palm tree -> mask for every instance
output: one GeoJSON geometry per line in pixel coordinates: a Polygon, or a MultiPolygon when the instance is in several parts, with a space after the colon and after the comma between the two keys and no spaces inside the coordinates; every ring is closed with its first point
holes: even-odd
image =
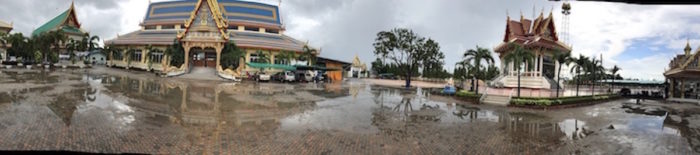
{"type": "Polygon", "coordinates": [[[556,95],[557,99],[559,97],[560,85],[560,76],[562,65],[564,64],[568,65],[572,60],[570,53],[571,52],[556,52],[556,53],[553,58],[556,60],[556,64],[557,62],[559,66],[558,71],[556,77],[556,82],[557,87],[556,91],[556,95]]]}
{"type": "Polygon", "coordinates": [[[308,61],[308,65],[311,66],[313,66],[315,63],[316,56],[317,50],[312,48],[307,45],[304,45],[303,50],[302,48],[304,60],[308,61]]]}
{"type": "Polygon", "coordinates": [[[615,66],[610,70],[612,74],[612,90],[614,93],[615,89],[615,80],[617,76],[617,73],[621,70],[617,65],[613,65],[615,66]]]}
{"type": "Polygon", "coordinates": [[[166,49],[164,53],[170,62],[170,65],[173,66],[180,68],[183,63],[184,65],[184,49],[181,44],[177,39],[173,39],[173,44],[167,48],[166,49]]]}
{"type": "Polygon", "coordinates": [[[275,57],[276,61],[278,59],[282,60],[283,64],[289,65],[292,59],[293,60],[295,58],[295,54],[293,52],[289,51],[281,51],[280,54],[276,55],[275,57]]]}
{"type": "Polygon", "coordinates": [[[100,45],[96,42],[99,42],[100,41],[100,37],[96,36],[91,36],[90,33],[87,33],[83,34],[83,37],[81,41],[81,50],[88,51],[92,51],[100,45]]]}
{"type": "Polygon", "coordinates": [[[533,64],[533,60],[535,57],[530,50],[523,48],[519,45],[517,44],[511,43],[508,45],[511,50],[508,54],[504,57],[506,64],[513,63],[513,67],[516,68],[517,72],[518,80],[517,92],[517,96],[520,97],[520,77],[521,65],[523,65],[523,63],[527,63],[529,67],[533,64]]]}
{"type": "Polygon", "coordinates": [[[163,51],[161,49],[153,47],[153,46],[149,44],[149,45],[146,46],[146,48],[148,52],[148,56],[147,60],[148,62],[148,66],[149,70],[152,69],[152,65],[153,63],[152,59],[153,59],[155,53],[163,53],[163,51]]]}
{"type": "Polygon", "coordinates": [[[600,59],[593,58],[588,64],[589,69],[589,73],[592,75],[592,79],[590,80],[591,84],[591,90],[592,96],[595,96],[595,87],[597,80],[598,76],[596,76],[600,74],[604,75],[605,73],[605,69],[602,65],[602,60],[600,59]]]}
{"type": "Polygon", "coordinates": [[[576,81],[576,96],[579,96],[580,76],[581,76],[580,73],[585,70],[589,62],[589,58],[585,56],[581,55],[580,54],[578,58],[572,58],[571,62],[573,62],[574,63],[570,71],[571,72],[576,74],[574,77],[576,81]]]}
{"type": "Polygon", "coordinates": [[[465,60],[463,60],[455,64],[463,69],[464,73],[460,75],[464,76],[463,77],[459,77],[464,80],[469,79],[472,83],[470,88],[473,89],[474,89],[474,80],[475,70],[472,64],[465,60]]]}
{"type": "Polygon", "coordinates": [[[67,44],[65,44],[67,52],[69,53],[71,63],[74,64],[76,63],[76,58],[75,60],[76,55],[75,50],[79,50],[80,43],[74,40],[70,39],[69,40],[67,44]]]}
{"type": "Polygon", "coordinates": [[[130,47],[127,47],[123,56],[126,60],[127,61],[127,65],[126,67],[127,69],[130,68],[132,60],[131,58],[133,53],[134,53],[134,49],[130,47]]]}
{"type": "MultiPolygon", "coordinates": [[[[257,50],[256,54],[257,56],[256,62],[259,63],[269,63],[270,60],[267,54],[266,54],[261,50],[257,50]]],[[[261,73],[265,68],[260,68],[261,73]]]]}
{"type": "Polygon", "coordinates": [[[476,49],[470,49],[464,52],[463,58],[467,63],[471,62],[472,63],[474,67],[477,81],[475,86],[476,86],[475,92],[478,94],[479,87],[478,82],[479,79],[484,80],[484,74],[481,67],[482,60],[487,64],[491,65],[494,61],[493,57],[491,56],[491,52],[487,49],[477,46],[476,49]]]}

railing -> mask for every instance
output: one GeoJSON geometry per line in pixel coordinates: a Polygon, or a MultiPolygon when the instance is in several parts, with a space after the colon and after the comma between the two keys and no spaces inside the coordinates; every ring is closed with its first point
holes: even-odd
{"type": "MultiPolygon", "coordinates": [[[[515,89],[511,88],[510,91],[508,98],[508,101],[510,102],[510,100],[512,100],[513,93],[514,91],[513,90],[515,89]]],[[[511,104],[509,103],[506,104],[511,104]]]]}
{"type": "Polygon", "coordinates": [[[482,95],[479,100],[480,102],[484,100],[488,94],[489,87],[487,85],[485,89],[482,94],[482,95]]]}

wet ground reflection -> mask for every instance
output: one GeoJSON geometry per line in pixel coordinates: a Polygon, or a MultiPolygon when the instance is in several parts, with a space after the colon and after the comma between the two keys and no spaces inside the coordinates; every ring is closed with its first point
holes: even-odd
{"type": "Polygon", "coordinates": [[[467,104],[450,98],[431,95],[422,89],[406,90],[370,85],[358,80],[335,84],[228,83],[184,80],[175,78],[161,78],[133,73],[116,74],[98,70],[49,72],[3,71],[0,75],[0,132],[0,148],[27,150],[69,150],[95,152],[163,153],[168,154],[195,153],[220,153],[249,154],[272,153],[281,150],[293,154],[322,153],[345,154],[421,153],[440,154],[497,154],[530,153],[579,154],[612,153],[626,154],[675,152],[683,154],[699,152],[700,143],[698,139],[698,107],[682,108],[666,107],[662,104],[639,105],[618,101],[587,107],[554,111],[537,111],[467,104]]]}

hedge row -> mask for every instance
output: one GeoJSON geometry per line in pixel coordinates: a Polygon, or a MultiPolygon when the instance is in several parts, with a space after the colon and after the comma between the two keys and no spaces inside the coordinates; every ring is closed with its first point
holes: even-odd
{"type": "Polygon", "coordinates": [[[473,98],[480,98],[481,96],[481,94],[476,94],[475,92],[465,91],[460,91],[456,93],[456,96],[460,97],[473,98]]]}
{"type": "Polygon", "coordinates": [[[517,105],[528,105],[545,106],[558,105],[571,104],[583,102],[589,102],[594,101],[605,100],[618,97],[618,95],[598,95],[594,96],[583,96],[573,97],[551,98],[533,98],[529,97],[513,98],[510,102],[510,104],[517,105]]]}

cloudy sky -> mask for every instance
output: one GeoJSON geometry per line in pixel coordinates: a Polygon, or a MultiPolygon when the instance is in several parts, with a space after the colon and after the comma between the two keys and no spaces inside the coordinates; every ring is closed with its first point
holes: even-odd
{"type": "MultiPolygon", "coordinates": [[[[422,36],[431,38],[439,42],[442,51],[446,56],[446,68],[452,69],[465,50],[479,46],[492,49],[503,40],[507,11],[512,18],[518,19],[521,13],[527,18],[533,18],[533,9],[538,15],[543,9],[546,15],[553,10],[556,24],[561,25],[560,2],[552,2],[541,0],[465,0],[461,1],[447,0],[298,0],[283,0],[280,9],[287,30],[286,34],[304,41],[309,41],[311,45],[322,48],[322,56],[349,61],[356,55],[369,64],[374,58],[372,44],[377,32],[398,27],[410,28],[422,36]]],[[[622,69],[622,76],[644,79],[663,79],[662,73],[672,57],[681,53],[688,38],[694,51],[700,44],[700,10],[700,6],[654,6],[593,2],[572,2],[572,13],[570,17],[571,42],[575,55],[598,56],[603,54],[605,66],[619,65],[622,69]]],[[[83,28],[105,39],[112,39],[118,34],[123,34],[139,29],[138,25],[144,17],[149,1],[145,0],[75,0],[79,21],[83,24],[83,28]]],[[[30,34],[32,30],[70,7],[71,0],[0,0],[3,4],[0,8],[0,20],[14,23],[15,31],[30,34]]],[[[278,5],[278,0],[253,0],[260,2],[278,5]]]]}

